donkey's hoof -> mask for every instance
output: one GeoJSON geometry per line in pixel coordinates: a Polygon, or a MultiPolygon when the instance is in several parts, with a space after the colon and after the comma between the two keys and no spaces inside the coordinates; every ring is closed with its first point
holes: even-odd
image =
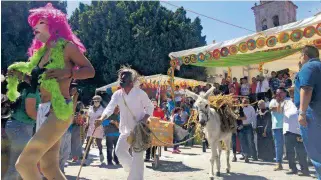
{"type": "Polygon", "coordinates": [[[210,177],[210,180],[214,180],[214,177],[210,177]]]}
{"type": "Polygon", "coordinates": [[[216,176],[220,177],[218,176],[220,176],[220,172],[216,172],[216,176]]]}
{"type": "Polygon", "coordinates": [[[226,173],[230,173],[230,170],[228,169],[226,169],[226,173]]]}

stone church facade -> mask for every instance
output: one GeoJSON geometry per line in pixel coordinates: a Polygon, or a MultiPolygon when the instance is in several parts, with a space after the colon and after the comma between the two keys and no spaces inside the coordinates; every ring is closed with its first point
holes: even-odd
{"type": "Polygon", "coordinates": [[[255,4],[252,8],[255,17],[256,31],[258,32],[263,31],[267,29],[294,22],[297,20],[296,17],[296,11],[298,7],[291,1],[260,1],[259,5],[255,4]]]}

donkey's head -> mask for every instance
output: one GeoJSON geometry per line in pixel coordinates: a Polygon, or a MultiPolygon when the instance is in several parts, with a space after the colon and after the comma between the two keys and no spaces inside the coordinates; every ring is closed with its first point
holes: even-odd
{"type": "Polygon", "coordinates": [[[192,97],[195,101],[194,106],[198,112],[199,114],[199,123],[203,126],[207,125],[206,124],[209,120],[210,106],[208,100],[207,100],[209,95],[214,91],[215,87],[211,87],[206,93],[202,92],[198,95],[188,90],[185,91],[188,96],[192,97]]]}

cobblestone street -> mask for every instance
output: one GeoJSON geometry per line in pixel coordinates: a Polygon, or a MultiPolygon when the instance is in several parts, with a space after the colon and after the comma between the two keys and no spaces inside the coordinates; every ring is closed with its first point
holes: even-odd
{"type": "MultiPolygon", "coordinates": [[[[152,163],[145,163],[146,167],[145,172],[145,180],[204,180],[209,179],[208,175],[209,167],[210,150],[209,148],[205,154],[200,147],[195,147],[193,148],[181,148],[182,154],[173,154],[169,151],[173,150],[169,147],[167,152],[162,150],[161,165],[157,170],[152,170],[152,163]]],[[[245,161],[238,160],[238,162],[231,162],[231,173],[227,174],[225,170],[226,168],[225,152],[223,150],[221,160],[221,177],[215,177],[215,179],[234,180],[264,180],[268,179],[275,180],[285,180],[289,179],[294,180],[309,180],[314,179],[314,169],[310,166],[310,171],[313,176],[311,177],[301,177],[297,175],[287,175],[288,167],[286,161],[283,166],[285,170],[281,171],[273,171],[274,163],[269,163],[260,161],[256,162],[250,161],[249,165],[243,162],[245,161]]],[[[81,179],[100,180],[126,180],[127,175],[121,167],[119,166],[110,167],[105,164],[101,164],[99,160],[97,148],[93,148],[90,153],[90,158],[93,160],[90,166],[83,167],[81,174],[81,179]]],[[[79,169],[79,163],[74,163],[76,164],[69,163],[69,166],[65,169],[68,180],[75,180],[79,169]]],[[[106,149],[104,149],[105,161],[106,163],[106,149]]],[[[216,173],[216,167],[214,172],[216,173]]]]}

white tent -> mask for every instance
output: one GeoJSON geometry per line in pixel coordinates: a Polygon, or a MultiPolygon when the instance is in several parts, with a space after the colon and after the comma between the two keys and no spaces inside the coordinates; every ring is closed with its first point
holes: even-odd
{"type": "Polygon", "coordinates": [[[169,56],[172,60],[176,60],[178,65],[186,64],[198,66],[207,67],[208,74],[219,78],[215,78],[215,82],[220,82],[220,76],[216,76],[227,74],[229,68],[231,68],[232,76],[238,78],[246,76],[253,77],[260,73],[258,70],[258,64],[263,63],[263,69],[270,71],[278,71],[287,68],[293,71],[298,71],[298,64],[301,54],[299,50],[305,45],[315,45],[320,48],[321,46],[321,14],[295,22],[273,28],[260,32],[226,41],[221,42],[201,47],[175,52],[171,52],[169,56]]]}
{"type": "MultiPolygon", "coordinates": [[[[160,81],[161,83],[162,84],[168,80],[169,76],[161,74],[157,74],[155,75],[147,76],[143,76],[143,81],[148,82],[152,82],[156,81],[156,82],[160,81]]],[[[206,85],[206,83],[201,81],[197,81],[192,79],[187,79],[183,78],[175,77],[175,84],[178,84],[182,82],[186,82],[193,83],[199,85],[206,85]]],[[[119,85],[118,81],[113,83],[109,84],[102,87],[96,89],[96,92],[106,91],[109,88],[118,87],[119,85]]]]}

